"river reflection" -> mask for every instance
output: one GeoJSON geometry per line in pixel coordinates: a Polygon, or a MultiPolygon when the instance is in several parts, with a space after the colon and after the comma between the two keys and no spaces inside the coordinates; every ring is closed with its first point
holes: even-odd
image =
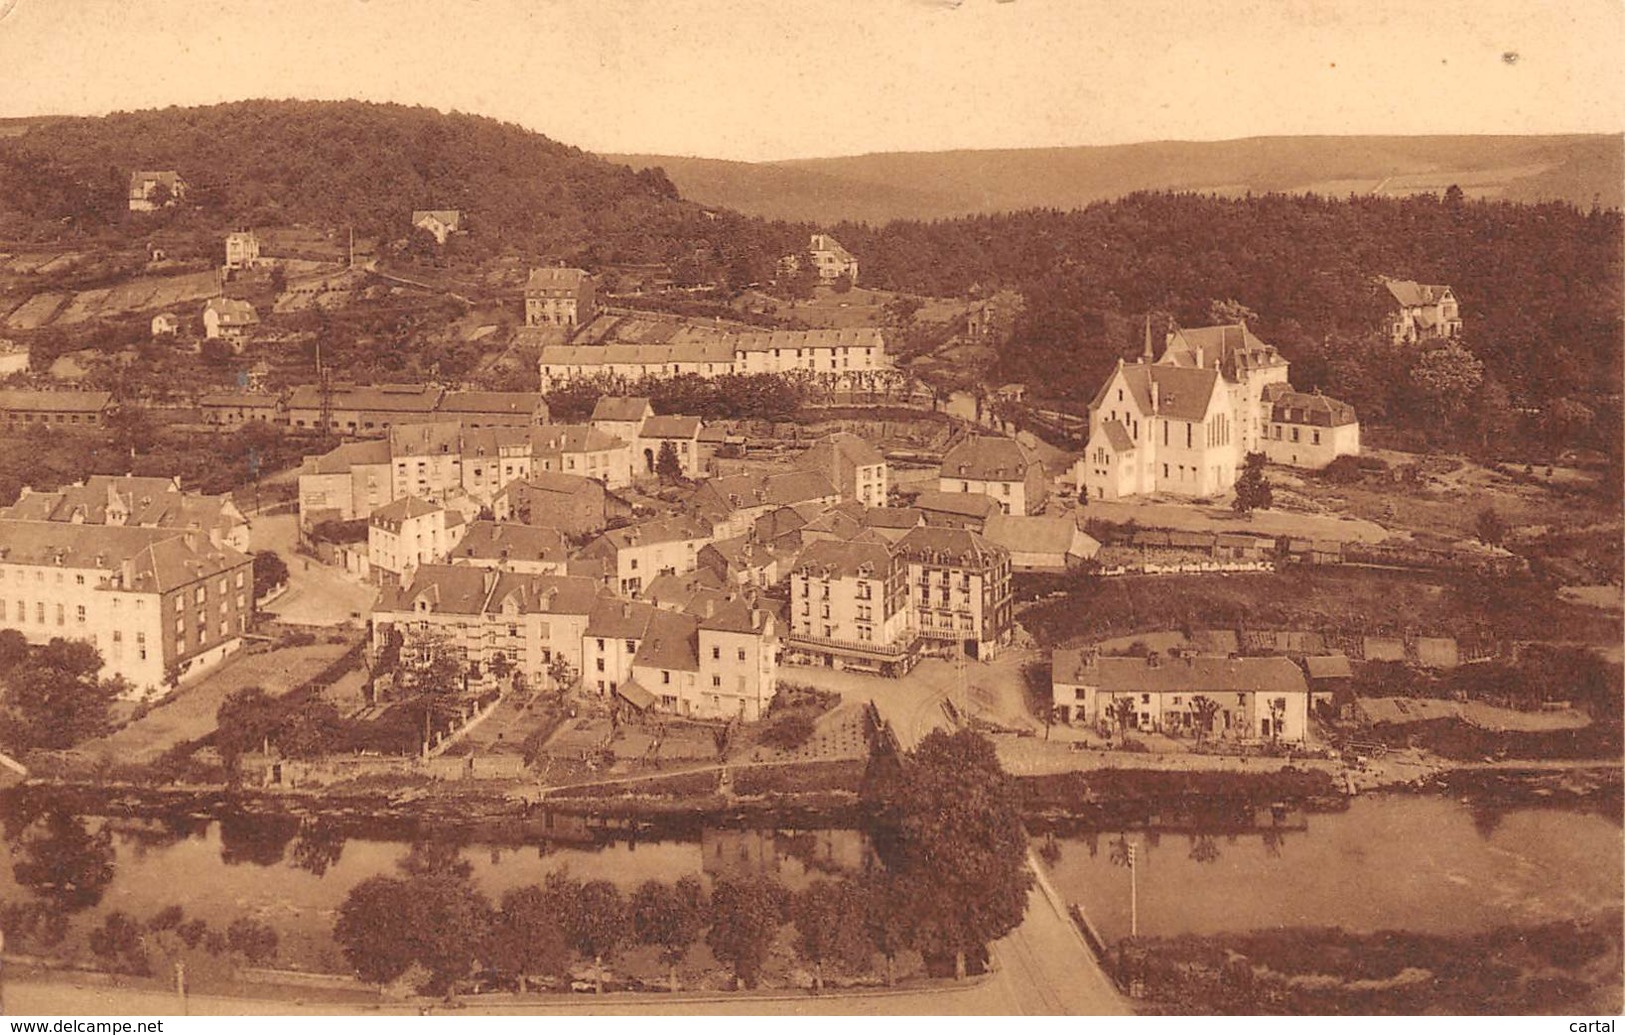
{"type": "MultiPolygon", "coordinates": [[[[43,894],[33,877],[40,845],[110,845],[111,872],[99,881],[92,899],[77,901],[80,926],[94,926],[105,913],[118,910],[142,920],[173,904],[219,928],[244,915],[268,921],[283,934],[282,960],[307,967],[342,969],[329,935],[337,910],[352,886],[376,874],[393,875],[410,850],[406,842],[344,836],[320,820],[254,816],[202,821],[60,817],[47,813],[0,846],[0,901],[38,900],[43,894]]],[[[862,872],[874,859],[865,836],[854,830],[777,830],[705,829],[696,838],[655,841],[610,840],[599,843],[471,844],[459,849],[478,887],[494,902],[509,888],[539,883],[550,873],[564,870],[581,879],[608,879],[629,892],[646,879],[671,881],[683,875],[772,874],[794,890],[819,876],[862,872]]]]}
{"type": "Polygon", "coordinates": [[[1125,865],[1128,845],[1136,847],[1140,934],[1145,935],[1207,934],[1289,926],[1338,926],[1355,931],[1394,929],[1447,934],[1581,916],[1622,905],[1625,853],[1618,819],[1557,809],[1517,808],[1489,814],[1446,799],[1411,796],[1371,796],[1354,800],[1346,812],[1295,817],[1277,827],[1265,824],[1237,833],[1141,830],[1055,837],[1053,848],[1040,847],[1054,884],[1066,901],[1079,903],[1092,924],[1108,942],[1128,935],[1130,926],[1130,875],[1125,865]]]}

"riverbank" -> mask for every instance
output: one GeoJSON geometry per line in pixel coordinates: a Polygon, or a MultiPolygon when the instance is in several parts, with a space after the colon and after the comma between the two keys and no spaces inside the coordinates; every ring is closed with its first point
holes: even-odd
{"type": "Polygon", "coordinates": [[[1586,918],[1524,927],[1506,927],[1471,935],[1432,935],[1395,931],[1355,934],[1334,928],[1300,928],[1215,936],[1137,939],[1120,943],[1110,954],[1108,966],[1123,986],[1137,989],[1136,1011],[1143,1014],[1201,1015],[1420,1015],[1619,1014],[1625,1006],[1622,984],[1622,913],[1618,909],[1586,918]]]}

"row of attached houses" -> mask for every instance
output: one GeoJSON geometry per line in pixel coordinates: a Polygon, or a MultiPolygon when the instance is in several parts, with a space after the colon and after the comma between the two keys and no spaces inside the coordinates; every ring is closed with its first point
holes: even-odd
{"type": "Polygon", "coordinates": [[[845,376],[890,369],[883,336],[877,327],[796,331],[720,331],[685,336],[685,340],[661,343],[626,343],[551,345],[542,347],[539,366],[544,391],[583,379],[614,377],[631,380],[668,378],[686,374],[710,377],[732,374],[790,373],[799,372],[845,376]]]}
{"type": "Polygon", "coordinates": [[[445,643],[462,662],[489,672],[499,656],[532,687],[554,687],[562,666],[587,689],[642,711],[657,711],[691,718],[759,720],[767,712],[777,689],[779,636],[776,616],[754,598],[738,595],[707,599],[698,612],[676,611],[618,597],[588,578],[516,572],[469,565],[423,565],[401,586],[386,589],[371,617],[374,642],[380,647],[398,632],[407,651],[429,642],[445,643]]]}
{"type": "Polygon", "coordinates": [[[1056,650],[1052,660],[1052,702],[1056,721],[1148,732],[1201,734],[1239,739],[1302,741],[1307,737],[1310,693],[1302,668],[1287,657],[1105,657],[1092,650],[1056,650]]]}
{"type": "Polygon", "coordinates": [[[17,630],[33,645],[59,637],[91,643],[103,658],[102,678],[121,677],[129,682],[128,699],[143,699],[162,692],[172,679],[187,680],[202,675],[239,647],[254,612],[252,558],[229,546],[215,544],[203,530],[0,518],[0,628],[17,630]]]}

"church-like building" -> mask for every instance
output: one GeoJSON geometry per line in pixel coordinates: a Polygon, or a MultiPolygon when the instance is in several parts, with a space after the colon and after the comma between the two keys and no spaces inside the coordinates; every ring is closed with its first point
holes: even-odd
{"type": "Polygon", "coordinates": [[[1216,495],[1231,489],[1248,453],[1263,452],[1274,462],[1306,467],[1322,467],[1337,455],[1359,452],[1359,426],[1352,407],[1319,395],[1295,392],[1288,379],[1288,364],[1275,347],[1256,337],[1244,323],[1170,331],[1161,356],[1153,360],[1149,324],[1144,353],[1132,364],[1121,360],[1090,405],[1090,443],[1077,468],[1078,482],[1092,500],[1159,493],[1196,498],[1216,495]]]}

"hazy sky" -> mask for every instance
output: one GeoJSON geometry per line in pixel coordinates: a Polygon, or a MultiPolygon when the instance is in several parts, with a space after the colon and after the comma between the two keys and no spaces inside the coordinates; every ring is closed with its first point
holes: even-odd
{"type": "Polygon", "coordinates": [[[78,114],[257,97],[356,98],[423,104],[507,119],[592,151],[682,154],[755,160],[886,151],[1042,146],[1283,134],[1616,132],[1625,127],[1625,4],[1615,0],[912,0],[0,0],[0,95],[0,115],[78,114]]]}

